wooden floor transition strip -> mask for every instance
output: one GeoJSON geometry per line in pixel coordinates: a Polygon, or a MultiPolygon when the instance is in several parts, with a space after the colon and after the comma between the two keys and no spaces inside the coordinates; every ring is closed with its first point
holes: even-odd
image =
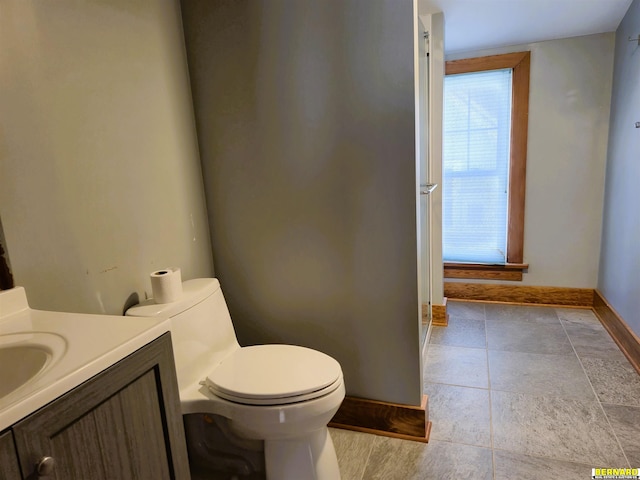
{"type": "Polygon", "coordinates": [[[330,427],[340,428],[374,434],[428,443],[432,423],[428,419],[428,397],[424,394],[421,406],[405,405],[347,396],[329,424],[330,427]]]}

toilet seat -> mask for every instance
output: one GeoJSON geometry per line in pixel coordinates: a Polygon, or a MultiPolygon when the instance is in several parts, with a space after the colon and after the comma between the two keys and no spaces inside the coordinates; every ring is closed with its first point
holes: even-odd
{"type": "Polygon", "coordinates": [[[311,400],[330,393],[339,387],[342,381],[342,371],[338,362],[326,354],[304,347],[288,345],[258,345],[238,349],[226,358],[210,372],[202,383],[215,395],[233,402],[250,405],[279,405],[311,400]]]}

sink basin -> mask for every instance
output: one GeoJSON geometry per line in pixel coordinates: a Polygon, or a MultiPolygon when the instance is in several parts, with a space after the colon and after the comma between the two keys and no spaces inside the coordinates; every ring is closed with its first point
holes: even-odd
{"type": "Polygon", "coordinates": [[[55,334],[43,332],[25,332],[0,335],[0,366],[4,367],[0,369],[0,399],[16,391],[37,378],[64,351],[65,343],[61,337],[55,334]]]}
{"type": "Polygon", "coordinates": [[[5,365],[11,365],[12,368],[0,371],[0,398],[4,397],[26,383],[38,374],[48,362],[51,356],[47,351],[37,346],[21,346],[17,347],[8,347],[0,349],[0,364],[5,365]]]}
{"type": "Polygon", "coordinates": [[[37,310],[29,307],[25,290],[22,286],[0,291],[0,432],[99,373],[170,330],[170,322],[168,318],[135,319],[131,317],[37,310]]]}

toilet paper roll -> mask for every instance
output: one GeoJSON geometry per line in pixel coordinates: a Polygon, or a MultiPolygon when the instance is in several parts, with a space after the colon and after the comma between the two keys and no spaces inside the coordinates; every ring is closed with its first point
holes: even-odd
{"type": "Polygon", "coordinates": [[[180,268],[174,267],[156,271],[150,274],[153,298],[156,303],[161,304],[174,302],[180,299],[182,295],[182,287],[181,272],[180,268]]]}

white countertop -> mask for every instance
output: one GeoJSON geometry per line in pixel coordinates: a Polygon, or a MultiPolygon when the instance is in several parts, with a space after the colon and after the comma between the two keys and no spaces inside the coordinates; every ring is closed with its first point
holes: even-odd
{"type": "MultiPolygon", "coordinates": [[[[29,308],[23,288],[18,287],[11,290],[0,292],[0,346],[20,332],[37,339],[39,333],[45,333],[50,335],[41,335],[45,344],[48,338],[53,341],[51,347],[53,353],[51,362],[32,380],[16,390],[0,399],[0,431],[6,428],[102,371],[168,331],[170,323],[167,318],[147,318],[40,311],[29,308]]],[[[12,368],[12,365],[0,365],[0,369],[12,368]]]]}

